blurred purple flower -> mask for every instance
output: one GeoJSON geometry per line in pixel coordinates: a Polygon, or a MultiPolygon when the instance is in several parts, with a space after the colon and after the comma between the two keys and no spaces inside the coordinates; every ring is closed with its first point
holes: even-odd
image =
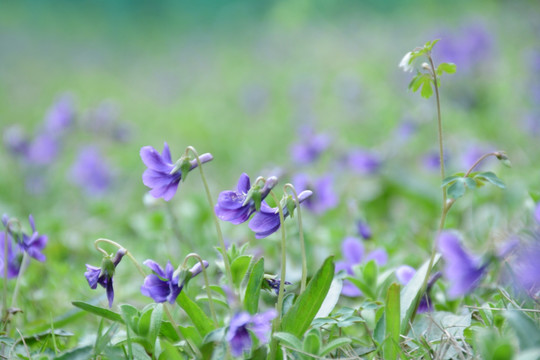
{"type": "Polygon", "coordinates": [[[253,189],[250,184],[250,180],[248,175],[244,173],[239,178],[236,191],[224,191],[219,194],[218,200],[214,210],[218,218],[224,221],[228,221],[236,225],[247,221],[252,214],[256,211],[256,207],[255,200],[252,198],[246,202],[250,190],[257,191],[260,196],[259,201],[262,201],[266,197],[277,182],[277,178],[273,177],[268,178],[262,188],[258,188],[258,184],[255,184],[253,189]]]}
{"type": "MultiPolygon", "coordinates": [[[[478,145],[470,145],[461,156],[461,160],[463,168],[467,170],[474,165],[477,160],[478,160],[484,155],[493,151],[495,149],[490,149],[484,146],[478,145]]],[[[476,166],[474,170],[477,171],[484,167],[486,163],[489,159],[483,160],[483,162],[476,166]]]]}
{"type": "MultiPolygon", "coordinates": [[[[170,201],[175,194],[182,176],[182,172],[178,166],[172,162],[170,151],[166,141],[161,155],[160,153],[151,146],[145,146],[141,148],[140,155],[143,162],[147,167],[142,176],[143,182],[147,187],[151,188],[150,194],[156,198],[162,198],[166,201],[170,201]]],[[[212,154],[206,153],[199,156],[201,163],[205,163],[213,159],[212,154]]],[[[190,160],[190,171],[198,166],[197,159],[190,160]]]]}
{"type": "Polygon", "coordinates": [[[313,195],[306,199],[305,205],[308,209],[316,214],[321,214],[328,210],[336,207],[338,203],[338,198],[333,188],[333,177],[329,175],[319,178],[313,181],[305,174],[298,174],[293,177],[293,182],[297,191],[309,190],[313,191],[313,195]]]}
{"type": "MultiPolygon", "coordinates": [[[[336,262],[335,267],[335,272],[344,271],[349,275],[354,275],[354,266],[355,266],[361,263],[364,257],[364,247],[360,239],[353,237],[346,237],[341,244],[342,254],[345,260],[336,262]]],[[[387,253],[382,249],[376,249],[366,257],[365,261],[373,260],[381,266],[387,263],[387,253]]],[[[344,280],[343,283],[342,294],[349,297],[354,297],[361,296],[362,292],[352,283],[348,280],[344,280]]]]}
{"type": "Polygon", "coordinates": [[[47,165],[53,162],[57,157],[60,149],[60,145],[59,141],[57,137],[47,132],[42,132],[35,137],[30,143],[28,147],[27,156],[27,161],[30,163],[40,165],[47,165]]]}
{"type": "MultiPolygon", "coordinates": [[[[145,278],[144,283],[141,287],[141,293],[146,296],[151,297],[156,302],[161,303],[167,301],[172,304],[176,301],[176,299],[182,290],[185,284],[184,282],[179,284],[178,276],[174,276],[175,270],[169,260],[164,270],[158,263],[148,259],[143,264],[150,268],[154,273],[145,278]]],[[[190,279],[202,272],[202,267],[199,261],[188,271],[191,273],[190,279]]],[[[205,268],[209,266],[207,261],[203,261],[205,268]]]]}
{"type": "Polygon", "coordinates": [[[25,252],[30,256],[41,262],[45,261],[46,258],[44,254],[41,252],[46,245],[49,238],[45,235],[41,235],[36,231],[34,219],[32,215],[29,215],[29,222],[33,231],[31,237],[23,233],[23,239],[20,245],[25,252]]]}
{"type": "Polygon", "coordinates": [[[403,120],[397,127],[395,131],[395,133],[396,137],[403,141],[407,141],[410,137],[412,137],[417,130],[417,125],[413,122],[409,120],[403,120]]]}
{"type": "Polygon", "coordinates": [[[310,127],[302,127],[299,132],[300,141],[297,143],[292,145],[290,149],[293,161],[298,164],[309,164],[317,160],[321,155],[330,145],[330,138],[325,134],[316,134],[310,127]]]}
{"type": "Polygon", "coordinates": [[[98,284],[105,288],[106,290],[109,306],[111,309],[114,298],[113,278],[116,267],[127,252],[127,250],[122,248],[118,250],[113,258],[106,257],[103,259],[101,267],[97,267],[87,264],[86,265],[87,270],[84,274],[91,289],[96,289],[98,284]]]}
{"type": "Polygon", "coordinates": [[[416,272],[416,270],[412,267],[408,265],[402,265],[397,268],[395,272],[397,280],[403,285],[407,285],[411,279],[412,279],[416,272]]]}
{"type": "MultiPolygon", "coordinates": [[[[422,164],[425,169],[429,171],[439,171],[440,169],[440,156],[438,152],[432,152],[425,154],[422,158],[422,164]]],[[[445,157],[445,164],[447,160],[445,157]]]]}
{"type": "Polygon", "coordinates": [[[364,175],[368,175],[376,173],[379,169],[381,165],[381,161],[379,157],[374,153],[366,150],[360,149],[353,149],[347,154],[346,159],[346,163],[349,168],[355,172],[364,175]]]}
{"type": "MultiPolygon", "coordinates": [[[[264,279],[269,288],[275,291],[275,294],[278,295],[279,293],[279,289],[281,282],[281,280],[276,278],[266,277],[264,279]]],[[[291,283],[285,280],[284,285],[291,285],[291,283]]],[[[285,292],[285,288],[284,286],[284,290],[285,292]]]]}
{"type": "Polygon", "coordinates": [[[534,297],[538,296],[538,292],[540,292],[540,244],[536,243],[535,244],[524,246],[519,253],[512,264],[512,268],[520,285],[530,297],[534,297]]]}
{"type": "MultiPolygon", "coordinates": [[[[251,230],[255,232],[255,237],[258,239],[265,238],[278,230],[280,226],[280,219],[278,207],[274,208],[270,207],[264,200],[261,204],[261,208],[259,212],[256,212],[252,219],[250,221],[248,225],[251,230]]],[[[300,193],[298,196],[300,203],[304,202],[308,197],[312,195],[311,191],[307,190],[300,193]]],[[[284,219],[286,219],[289,215],[289,210],[286,206],[282,206],[284,219]]]]}
{"type": "Polygon", "coordinates": [[[3,134],[3,140],[6,147],[12,154],[23,156],[27,156],[29,146],[30,142],[22,127],[18,125],[12,125],[5,130],[3,134]]]}
{"type": "Polygon", "coordinates": [[[105,192],[110,186],[112,179],[112,173],[110,168],[105,160],[102,156],[97,148],[93,147],[86,147],[79,150],[78,156],[70,170],[70,178],[74,183],[85,190],[89,195],[97,195],[105,192]]]}
{"type": "Polygon", "coordinates": [[[433,49],[434,58],[441,62],[451,62],[456,64],[460,70],[468,72],[472,71],[474,67],[478,66],[491,55],[493,48],[493,37],[487,29],[479,23],[475,23],[470,25],[462,27],[460,33],[448,33],[440,35],[441,40],[433,49]]]}
{"type": "Polygon", "coordinates": [[[460,240],[454,232],[450,231],[442,231],[438,238],[438,247],[445,261],[444,274],[451,284],[448,292],[449,298],[455,298],[469,293],[476,288],[481,280],[485,276],[486,265],[481,265],[479,260],[474,258],[470,255],[461,247],[460,240]]]}
{"type": "Polygon", "coordinates": [[[357,223],[357,227],[358,233],[364,240],[368,240],[371,239],[372,235],[372,233],[371,229],[367,223],[367,222],[360,220],[358,220],[357,223]]]}
{"type": "MultiPolygon", "coordinates": [[[[13,242],[12,238],[9,233],[7,236],[8,245],[7,260],[7,278],[9,279],[17,277],[19,273],[21,265],[22,252],[20,250],[19,246],[13,247],[12,242],[13,242]]],[[[5,249],[6,234],[3,230],[0,234],[0,278],[5,278],[4,271],[5,249]]]]}
{"type": "Polygon", "coordinates": [[[540,224],[540,202],[538,202],[535,207],[534,212],[534,218],[536,221],[536,222],[540,224]]]}
{"type": "Polygon", "coordinates": [[[274,308],[263,313],[254,315],[253,316],[246,312],[237,313],[232,317],[226,337],[226,340],[229,342],[231,350],[231,354],[236,357],[240,357],[245,352],[250,351],[252,344],[251,336],[249,331],[251,330],[258,339],[260,343],[264,344],[268,342],[271,329],[271,321],[278,315],[274,308]]]}
{"type": "Polygon", "coordinates": [[[75,117],[75,113],[73,97],[69,94],[64,94],[55,101],[53,105],[49,109],[45,117],[44,123],[46,132],[58,136],[64,131],[71,126],[73,122],[75,117]]]}

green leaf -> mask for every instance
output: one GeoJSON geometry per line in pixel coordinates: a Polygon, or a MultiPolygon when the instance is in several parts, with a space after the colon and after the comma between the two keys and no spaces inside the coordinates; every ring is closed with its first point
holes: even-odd
{"type": "Polygon", "coordinates": [[[161,343],[162,351],[159,356],[157,360],[184,360],[184,357],[179,353],[177,348],[168,342],[166,341],[162,341],[161,343]]]}
{"type": "Polygon", "coordinates": [[[199,332],[202,337],[206,336],[209,332],[215,329],[213,322],[210,319],[198,305],[193,301],[183,292],[181,292],[176,301],[179,306],[184,310],[195,326],[199,332]]]}
{"type": "Polygon", "coordinates": [[[439,76],[441,76],[443,72],[450,73],[448,74],[455,73],[456,71],[456,65],[452,63],[441,63],[437,68],[437,70],[436,71],[439,76]]]}
{"type": "Polygon", "coordinates": [[[505,312],[505,316],[507,319],[510,325],[514,330],[517,336],[519,341],[520,349],[523,350],[531,349],[536,347],[540,347],[540,329],[530,317],[524,314],[517,309],[513,311],[509,311],[505,312]]]}
{"type": "Polygon", "coordinates": [[[446,177],[443,181],[441,187],[443,187],[450,184],[454,182],[458,179],[462,178],[464,176],[456,175],[451,175],[453,176],[446,177]]]}
{"type": "Polygon", "coordinates": [[[428,51],[431,51],[433,47],[440,39],[436,39],[431,41],[426,42],[425,46],[424,44],[424,49],[428,51]]]}
{"type": "Polygon", "coordinates": [[[322,304],[328,292],[334,276],[334,270],[333,255],[326,259],[321,267],[308,284],[305,291],[298,298],[292,307],[285,315],[282,320],[282,330],[290,333],[298,337],[303,335],[310,325],[322,304]]]}
{"type": "Polygon", "coordinates": [[[147,308],[141,315],[139,319],[138,324],[136,329],[136,333],[144,337],[148,334],[150,326],[151,317],[153,310],[153,308],[147,308]]]}
{"type": "Polygon", "coordinates": [[[107,309],[95,306],[85,302],[79,301],[73,301],[72,304],[77,307],[83,310],[88,312],[113,321],[118,322],[123,324],[124,322],[121,315],[117,313],[107,309]]]}
{"type": "Polygon", "coordinates": [[[150,325],[147,337],[149,342],[155,347],[156,340],[160,332],[163,318],[163,304],[159,303],[155,307],[151,314],[150,325]]]}
{"type": "Polygon", "coordinates": [[[477,184],[475,180],[469,177],[465,177],[464,180],[465,183],[468,188],[472,189],[476,188],[477,184]]]}
{"type": "Polygon", "coordinates": [[[384,358],[392,360],[398,358],[400,335],[400,284],[393,283],[389,288],[386,296],[385,319],[385,333],[387,338],[383,348],[384,358]]]}
{"type": "Polygon", "coordinates": [[[331,283],[330,288],[319,310],[315,316],[315,318],[325,317],[329,315],[336,305],[340,297],[343,285],[343,281],[340,279],[334,278],[331,283]]]}
{"type": "Polygon", "coordinates": [[[86,360],[92,358],[93,352],[93,346],[91,345],[87,345],[89,346],[78,347],[70,350],[55,358],[57,360],[86,360]]]}
{"type": "Polygon", "coordinates": [[[245,292],[244,299],[244,308],[251,314],[257,313],[262,282],[264,278],[264,258],[260,258],[254,265],[250,274],[245,292]]]}
{"type": "Polygon", "coordinates": [[[432,86],[431,83],[431,79],[428,80],[430,81],[424,81],[422,87],[421,92],[421,96],[425,98],[429,98],[432,96],[433,92],[432,86]]]}
{"type": "MultiPolygon", "coordinates": [[[[409,324],[412,320],[418,304],[423,293],[421,293],[422,288],[425,277],[428,270],[429,260],[422,265],[409,282],[401,291],[400,296],[400,320],[401,334],[406,335],[409,328],[409,324]]],[[[436,254],[433,263],[432,268],[436,266],[441,257],[441,254],[436,254]]]]}
{"type": "Polygon", "coordinates": [[[353,341],[349,338],[338,338],[331,341],[322,348],[319,355],[324,356],[328,354],[334,350],[338,348],[351,343],[353,341]]]}
{"type": "Polygon", "coordinates": [[[231,270],[234,284],[236,288],[239,288],[242,281],[248,269],[252,257],[247,255],[243,255],[236,258],[231,264],[231,270]]]}
{"type": "Polygon", "coordinates": [[[120,307],[122,314],[122,316],[124,320],[131,329],[137,330],[138,319],[140,314],[139,313],[138,309],[131,305],[127,304],[121,304],[120,307]]]}
{"type": "Polygon", "coordinates": [[[278,333],[274,333],[273,338],[277,339],[287,346],[293,349],[300,350],[303,348],[302,343],[297,337],[289,333],[285,332],[276,332],[278,333]]]}
{"type": "Polygon", "coordinates": [[[371,287],[375,287],[377,282],[378,270],[376,262],[373,260],[371,260],[363,267],[362,272],[362,276],[366,284],[371,287]]]}
{"type": "Polygon", "coordinates": [[[492,172],[479,172],[481,173],[477,173],[474,177],[475,179],[478,178],[483,179],[500,188],[503,189],[505,188],[505,184],[503,183],[501,179],[500,179],[492,172]]]}
{"type": "Polygon", "coordinates": [[[321,338],[320,340],[321,335],[319,330],[317,329],[311,329],[304,339],[303,346],[303,350],[308,353],[313,354],[318,354],[320,350],[321,346],[321,338]]]}
{"type": "Polygon", "coordinates": [[[447,188],[447,193],[449,197],[453,199],[457,199],[461,197],[465,194],[466,191],[465,182],[464,178],[459,178],[451,185],[447,188]]]}

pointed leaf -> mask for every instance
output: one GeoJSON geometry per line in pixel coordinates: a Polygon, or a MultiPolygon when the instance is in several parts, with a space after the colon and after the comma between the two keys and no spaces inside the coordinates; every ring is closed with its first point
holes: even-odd
{"type": "Polygon", "coordinates": [[[315,317],[316,318],[325,317],[329,315],[336,305],[338,301],[342,291],[343,283],[342,279],[334,278],[331,283],[330,288],[320,308],[315,317]]]}
{"type": "Polygon", "coordinates": [[[474,178],[478,178],[483,179],[500,188],[503,189],[505,188],[505,184],[503,183],[501,179],[500,179],[492,172],[480,172],[475,175],[474,178]]]}
{"type": "Polygon", "coordinates": [[[465,194],[466,190],[465,186],[465,182],[463,178],[459,178],[451,185],[447,188],[447,193],[449,197],[453,199],[457,199],[461,197],[465,194]]]}
{"type": "Polygon", "coordinates": [[[316,314],[320,308],[328,292],[334,276],[334,269],[333,256],[329,256],[318,271],[309,282],[305,291],[298,298],[291,308],[285,315],[282,320],[282,330],[290,333],[298,337],[302,337],[305,332],[311,324],[316,314]]]}
{"type": "Polygon", "coordinates": [[[338,338],[331,341],[322,348],[320,354],[318,355],[323,356],[328,355],[329,353],[338,348],[346,345],[351,343],[353,341],[349,338],[338,338]]]}
{"type": "Polygon", "coordinates": [[[264,258],[260,258],[255,264],[252,269],[247,285],[245,292],[244,299],[244,307],[249,313],[253,314],[257,313],[262,282],[264,278],[264,258]]]}
{"type": "Polygon", "coordinates": [[[213,322],[208,317],[200,307],[193,301],[182,291],[177,298],[177,304],[184,310],[195,326],[201,335],[203,337],[211,331],[215,329],[213,322]]]}
{"type": "Polygon", "coordinates": [[[72,304],[77,307],[83,310],[115,322],[124,323],[121,315],[117,313],[107,309],[95,306],[85,302],[79,301],[73,301],[72,304]]]}
{"type": "Polygon", "coordinates": [[[530,317],[522,313],[516,309],[516,311],[507,311],[504,316],[507,318],[510,325],[515,331],[519,341],[520,349],[523,350],[531,349],[536,347],[540,347],[540,329],[530,317]]]}
{"type": "Polygon", "coordinates": [[[151,315],[150,326],[148,332],[148,339],[151,344],[155,347],[156,340],[160,332],[163,318],[163,304],[160,303],[156,305],[151,315]]]}
{"type": "Polygon", "coordinates": [[[273,337],[277,339],[283,343],[284,344],[293,349],[302,350],[303,346],[302,347],[302,342],[295,336],[289,333],[285,332],[276,332],[278,333],[274,333],[273,337]]]}
{"type": "Polygon", "coordinates": [[[387,338],[383,348],[384,358],[390,360],[398,358],[400,335],[400,285],[395,283],[394,283],[389,287],[386,298],[385,319],[385,333],[387,338]]]}
{"type": "Polygon", "coordinates": [[[443,72],[450,73],[455,73],[456,71],[456,65],[452,63],[441,63],[437,68],[437,73],[440,77],[441,76],[443,72]]]}

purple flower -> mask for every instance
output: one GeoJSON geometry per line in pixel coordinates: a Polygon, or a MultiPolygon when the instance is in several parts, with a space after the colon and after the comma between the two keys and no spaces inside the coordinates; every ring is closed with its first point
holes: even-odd
{"type": "Polygon", "coordinates": [[[328,147],[330,143],[330,138],[324,134],[317,134],[309,127],[304,127],[299,130],[301,140],[297,143],[292,145],[290,149],[293,161],[298,164],[309,164],[317,160],[328,147]]]}
{"type": "Polygon", "coordinates": [[[333,188],[333,177],[329,175],[320,178],[313,181],[305,174],[298,174],[293,178],[293,182],[296,186],[297,191],[309,190],[313,190],[313,195],[305,200],[305,207],[317,214],[321,214],[328,210],[336,207],[338,203],[338,198],[333,188]]]}
{"type": "MultiPolygon", "coordinates": [[[[19,246],[12,247],[12,238],[9,233],[7,236],[8,245],[7,260],[8,265],[7,268],[7,278],[9,279],[17,277],[21,266],[21,262],[22,254],[20,250],[19,246]]],[[[3,230],[0,234],[0,278],[4,278],[5,243],[6,239],[6,235],[3,230]]]]}
{"type": "MultiPolygon", "coordinates": [[[[161,303],[167,301],[173,304],[180,293],[185,283],[184,281],[179,284],[178,276],[174,276],[175,270],[169,260],[165,269],[152,260],[146,260],[143,264],[150,268],[154,273],[146,277],[142,286],[141,287],[141,293],[146,296],[151,297],[156,302],[161,303]]],[[[199,261],[189,271],[191,274],[191,278],[199,274],[203,270],[199,261]]],[[[205,267],[207,267],[209,262],[203,261],[205,267]]]]}
{"type": "MultiPolygon", "coordinates": [[[[280,219],[278,207],[274,208],[270,207],[267,203],[262,201],[260,211],[256,213],[250,221],[248,226],[254,232],[257,239],[265,238],[278,230],[280,226],[280,219]]],[[[312,193],[311,191],[307,190],[302,192],[298,196],[299,202],[301,203],[307,199],[312,193]]],[[[290,215],[288,207],[284,204],[282,204],[284,219],[290,215]]],[[[286,200],[291,200],[293,205],[295,203],[290,196],[286,200]]]]}
{"type": "Polygon", "coordinates": [[[534,214],[534,218],[538,224],[539,222],[540,224],[540,202],[538,202],[535,207],[534,214]]]}
{"type": "Polygon", "coordinates": [[[251,188],[249,176],[244,173],[239,178],[236,191],[225,191],[221,192],[214,210],[218,218],[224,221],[228,221],[236,225],[247,221],[251,215],[255,212],[257,207],[255,198],[257,198],[260,203],[265,198],[277,182],[277,178],[273,177],[268,178],[262,188],[257,184],[252,187],[251,188]],[[256,191],[258,195],[254,195],[256,191]]]}
{"type": "MultiPolygon", "coordinates": [[[[464,152],[461,157],[462,164],[465,169],[469,169],[473,165],[475,164],[477,160],[481,158],[484,155],[495,150],[491,149],[484,146],[475,145],[471,145],[464,152]]],[[[490,161],[487,159],[481,163],[476,166],[474,170],[477,171],[481,169],[481,168],[485,166],[486,161],[490,161]]]]}
{"type": "MultiPolygon", "coordinates": [[[[431,171],[439,171],[440,167],[440,156],[438,152],[432,152],[425,154],[422,158],[422,164],[425,169],[431,171]]],[[[447,158],[446,160],[445,158],[445,164],[446,162],[447,158]]]]}
{"type": "Polygon", "coordinates": [[[355,172],[364,175],[368,175],[376,173],[379,169],[381,165],[381,161],[377,155],[372,152],[366,150],[360,149],[354,149],[350,151],[346,158],[346,163],[349,168],[355,172]]]}
{"type": "Polygon", "coordinates": [[[357,227],[359,235],[365,240],[367,240],[371,239],[372,235],[372,233],[371,229],[367,223],[361,220],[360,219],[357,223],[357,227]]]}
{"type": "MultiPolygon", "coordinates": [[[[143,162],[148,168],[144,172],[142,177],[144,185],[152,189],[149,193],[156,198],[162,198],[166,201],[170,201],[175,194],[182,176],[181,167],[182,158],[175,164],[173,164],[169,148],[165,142],[162,154],[150,146],[145,146],[141,148],[140,155],[143,162]]],[[[199,156],[201,163],[205,163],[213,159],[212,154],[206,153],[199,156]]],[[[198,164],[196,159],[189,161],[190,166],[189,170],[196,168],[198,164]]]]}
{"type": "Polygon", "coordinates": [[[47,132],[44,132],[39,134],[30,142],[27,153],[27,161],[30,163],[40,165],[47,165],[53,162],[57,157],[59,152],[60,146],[57,136],[51,134],[47,132]]]}
{"type": "MultiPolygon", "coordinates": [[[[344,271],[349,275],[354,275],[354,267],[362,262],[364,255],[364,247],[360,239],[353,237],[346,237],[342,243],[342,254],[345,260],[336,262],[335,268],[335,272],[344,271]]],[[[366,257],[365,261],[373,260],[381,266],[387,263],[387,255],[385,250],[381,249],[376,249],[366,257]]],[[[348,280],[344,280],[342,290],[342,294],[349,297],[354,297],[361,296],[362,292],[352,283],[348,280]]]]}
{"type": "Polygon", "coordinates": [[[70,94],[65,94],[58,99],[49,109],[45,117],[45,129],[48,133],[53,134],[58,134],[62,132],[68,128],[73,123],[75,116],[75,111],[73,103],[73,98],[70,94]]]}
{"type": "Polygon", "coordinates": [[[16,155],[23,156],[27,156],[29,146],[30,142],[22,127],[18,125],[12,125],[5,130],[3,136],[4,143],[7,149],[12,153],[16,155]]]}
{"type": "MultiPolygon", "coordinates": [[[[265,279],[266,284],[270,289],[274,290],[275,294],[278,295],[279,293],[279,289],[281,282],[281,280],[276,278],[268,277],[265,276],[264,281],[265,279]]],[[[291,283],[285,280],[284,285],[291,285],[291,283]]],[[[285,287],[283,290],[285,291],[285,287]]]]}
{"type": "Polygon", "coordinates": [[[232,355],[236,357],[242,356],[244,352],[250,351],[252,344],[250,332],[251,330],[258,339],[260,343],[264,344],[268,342],[271,329],[271,322],[277,315],[276,310],[272,309],[263,313],[254,315],[253,316],[246,312],[237,313],[232,317],[226,337],[226,339],[230,345],[232,355]]]}
{"type": "Polygon", "coordinates": [[[105,288],[106,290],[109,306],[111,309],[114,298],[113,277],[117,265],[118,265],[122,258],[127,253],[127,249],[119,249],[113,258],[105,257],[102,262],[101,267],[97,267],[87,264],[86,265],[87,270],[84,274],[91,289],[96,289],[98,284],[105,288]]]}
{"type": "Polygon", "coordinates": [[[70,176],[72,181],[83,189],[89,194],[97,195],[106,191],[110,185],[112,178],[112,174],[110,169],[105,160],[101,155],[98,149],[94,147],[85,147],[80,150],[77,158],[70,170],[70,176]]]}
{"type": "Polygon", "coordinates": [[[450,298],[455,298],[469,293],[476,288],[485,274],[486,265],[481,265],[479,260],[474,258],[465,251],[461,246],[460,241],[456,234],[450,231],[442,231],[438,238],[438,247],[445,261],[444,274],[446,278],[450,281],[450,287],[448,294],[450,298]]]}
{"type": "Polygon", "coordinates": [[[23,239],[20,245],[25,252],[30,256],[41,262],[45,261],[46,258],[45,255],[41,252],[46,245],[49,238],[45,235],[41,235],[36,231],[35,224],[32,214],[29,217],[29,222],[31,226],[33,232],[31,236],[23,234],[23,239]]]}
{"type": "Polygon", "coordinates": [[[512,268],[519,284],[525,291],[528,294],[532,297],[537,297],[540,290],[540,263],[538,259],[540,258],[540,244],[536,243],[524,247],[519,253],[512,265],[512,268]]]}

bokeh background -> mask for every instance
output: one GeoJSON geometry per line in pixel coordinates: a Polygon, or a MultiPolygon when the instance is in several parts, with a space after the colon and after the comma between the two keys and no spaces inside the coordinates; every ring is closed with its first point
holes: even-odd
{"type": "MultiPolygon", "coordinates": [[[[456,62],[457,73],[443,77],[441,92],[449,174],[467,169],[483,152],[505,149],[514,166],[506,170],[494,161],[483,164],[485,170],[493,170],[507,183],[507,191],[487,188],[463,200],[449,220],[449,227],[460,227],[470,234],[471,246],[486,250],[528,223],[533,203],[527,193],[539,190],[540,87],[540,4],[536,1],[274,1],[1,1],[0,6],[0,129],[4,141],[0,155],[0,211],[21,219],[27,229],[26,216],[33,213],[39,232],[49,235],[46,263],[31,262],[23,282],[24,302],[33,306],[21,316],[37,328],[73,315],[70,301],[78,299],[105,301],[102,292],[91,292],[83,275],[86,263],[98,265],[101,257],[93,248],[93,241],[102,236],[122,243],[139,259],[180,262],[188,251],[199,251],[205,258],[217,259],[215,231],[198,172],[191,173],[170,204],[145,202],[141,175],[145,168],[139,157],[140,148],[148,144],[160,150],[166,140],[177,159],[188,145],[215,156],[204,168],[215,200],[220,191],[234,188],[242,171],[253,177],[279,175],[283,185],[302,173],[313,180],[330,177],[332,204],[304,215],[312,271],[329,252],[339,256],[342,237],[355,234],[358,219],[370,224],[374,238],[367,248],[386,248],[391,263],[417,265],[428,256],[432,231],[438,216],[440,196],[434,99],[426,100],[406,89],[412,76],[397,67],[404,54],[429,40],[441,38],[434,51],[435,62],[456,62]],[[297,152],[314,145],[315,156],[307,159],[297,152]],[[182,242],[174,234],[170,209],[176,218],[182,242]]],[[[222,224],[229,243],[251,243],[253,250],[272,258],[278,248],[277,236],[257,242],[247,227],[222,224]]],[[[115,276],[118,301],[147,302],[139,293],[140,281],[128,265],[115,276]]],[[[268,260],[267,273],[278,272],[277,260],[268,260]]],[[[292,239],[297,238],[294,221],[287,228],[292,239]]],[[[298,261],[293,260],[292,281],[298,276],[298,261]]],[[[298,244],[292,242],[290,253],[298,252],[298,244]]]]}

